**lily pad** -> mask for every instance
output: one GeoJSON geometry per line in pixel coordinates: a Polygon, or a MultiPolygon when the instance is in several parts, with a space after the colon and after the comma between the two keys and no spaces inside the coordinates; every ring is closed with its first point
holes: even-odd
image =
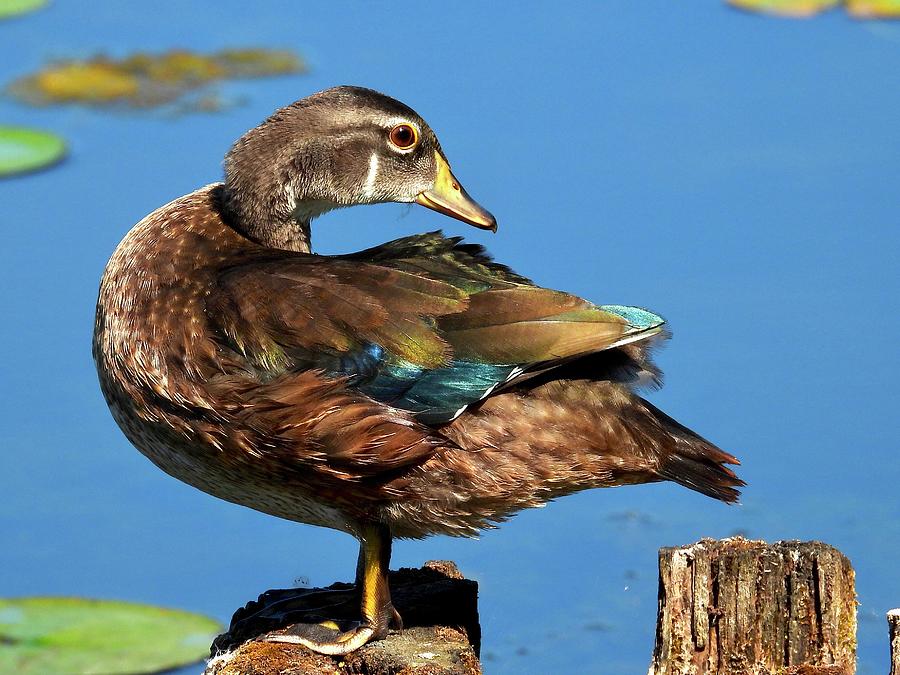
{"type": "Polygon", "coordinates": [[[127,602],[51,597],[33,597],[14,599],[0,599],[0,672],[24,675],[51,673],[93,674],[98,673],[120,673],[125,674],[154,673],[198,662],[208,655],[209,644],[222,627],[210,618],[192,613],[127,602]]]}
{"type": "Polygon", "coordinates": [[[159,54],[137,53],[122,59],[98,56],[85,60],[70,60],[52,63],[39,71],[13,82],[8,89],[11,94],[24,102],[35,105],[78,103],[97,106],[152,107],[173,103],[215,82],[230,79],[253,78],[306,72],[306,64],[292,51],[264,49],[230,49],[211,54],[202,54],[186,50],[174,50],[159,54]]]}
{"type": "Polygon", "coordinates": [[[806,18],[834,8],[842,4],[853,18],[868,19],[900,18],[900,0],[727,0],[729,5],[743,10],[795,18],[806,18]]]}
{"type": "Polygon", "coordinates": [[[0,0],[0,19],[3,19],[27,13],[39,9],[47,4],[47,0],[0,0]]]}
{"type": "Polygon", "coordinates": [[[900,0],[847,0],[847,11],[856,18],[872,19],[885,18],[900,18],[900,0]]]}
{"type": "Polygon", "coordinates": [[[799,18],[812,16],[826,10],[831,9],[839,5],[842,0],[728,0],[729,4],[740,9],[782,16],[799,18]]]}
{"type": "Polygon", "coordinates": [[[0,126],[0,177],[32,171],[49,166],[61,160],[66,155],[66,144],[61,138],[48,132],[28,128],[0,126]]]}

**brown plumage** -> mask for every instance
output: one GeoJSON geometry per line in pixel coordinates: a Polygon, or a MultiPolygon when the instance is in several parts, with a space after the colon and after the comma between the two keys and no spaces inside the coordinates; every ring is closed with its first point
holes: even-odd
{"type": "Polygon", "coordinates": [[[338,87],[287,107],[239,141],[226,160],[226,184],[208,186],[162,207],[136,225],[115,251],[101,282],[93,350],[104,394],[115,418],[131,442],[167,473],[221,498],[285,518],[345,530],[362,540],[359,581],[363,588],[362,625],[334,642],[300,641],[319,651],[342,653],[383,635],[393,614],[384,580],[391,536],[419,538],[436,533],[471,536],[522,509],[586,488],[672,480],[724,501],[735,501],[741,481],[724,465],[738,461],[665,415],[634,392],[635,385],[659,378],[647,350],[661,336],[662,320],[646,311],[616,306],[597,306],[574,296],[542,288],[491,260],[481,249],[435,233],[411,237],[345,257],[309,254],[309,219],[336,206],[383,201],[415,201],[486,228],[495,223],[458,185],[430,128],[408,107],[368,90],[338,87]],[[391,140],[398,124],[414,127],[416,145],[401,149],[391,140]]]}

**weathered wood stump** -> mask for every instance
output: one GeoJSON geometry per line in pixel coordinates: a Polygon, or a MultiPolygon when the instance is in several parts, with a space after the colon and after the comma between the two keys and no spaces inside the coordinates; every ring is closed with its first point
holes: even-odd
{"type": "Polygon", "coordinates": [[[890,675],[900,675],[900,609],[895,609],[887,612],[887,618],[889,629],[890,643],[891,665],[890,675]]]}
{"type": "Polygon", "coordinates": [[[661,549],[657,633],[650,675],[852,675],[855,671],[856,629],[856,599],[853,570],[845,555],[824,543],[787,541],[773,544],[736,537],[720,541],[704,540],[690,546],[661,549]]]}
{"type": "Polygon", "coordinates": [[[205,675],[353,675],[479,675],[480,628],[477,610],[477,583],[463,578],[452,562],[430,561],[420,569],[401,569],[389,575],[393,603],[404,619],[405,630],[391,632],[386,639],[367,645],[345,657],[332,657],[315,654],[299,645],[261,642],[255,639],[271,632],[290,632],[290,625],[314,623],[327,619],[340,621],[359,619],[359,599],[352,584],[337,583],[325,589],[292,589],[268,591],[233,615],[229,631],[215,639],[205,675]]]}

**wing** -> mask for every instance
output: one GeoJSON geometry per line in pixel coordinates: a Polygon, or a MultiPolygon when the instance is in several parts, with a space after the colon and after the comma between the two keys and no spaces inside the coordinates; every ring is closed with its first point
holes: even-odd
{"type": "MultiPolygon", "coordinates": [[[[445,238],[439,231],[400,239],[348,256],[341,259],[370,262],[449,283],[465,291],[470,301],[465,311],[437,318],[438,328],[455,352],[451,367],[424,374],[414,371],[408,377],[380,378],[385,387],[374,393],[390,396],[389,379],[402,380],[417,377],[399,402],[429,424],[441,424],[452,420],[472,404],[510,385],[560,367],[589,354],[637,342],[648,346],[648,339],[663,332],[664,319],[641,308],[612,305],[597,306],[569,294],[537,287],[528,279],[493,261],[481,246],[461,243],[461,237],[445,238]]],[[[633,345],[621,357],[617,372],[610,371],[609,358],[604,361],[603,375],[638,384],[658,383],[660,376],[644,347],[633,345]]],[[[590,377],[594,364],[588,363],[581,376],[590,377]]]]}
{"type": "Polygon", "coordinates": [[[433,233],[399,240],[349,256],[330,257],[266,252],[226,270],[208,301],[209,312],[224,337],[263,380],[311,369],[345,381],[347,387],[377,402],[411,413],[417,422],[435,426],[451,421],[468,407],[518,379],[542,372],[581,356],[641,340],[661,331],[662,318],[640,309],[617,306],[597,306],[567,293],[541,288],[490,259],[482,249],[433,233]]]}

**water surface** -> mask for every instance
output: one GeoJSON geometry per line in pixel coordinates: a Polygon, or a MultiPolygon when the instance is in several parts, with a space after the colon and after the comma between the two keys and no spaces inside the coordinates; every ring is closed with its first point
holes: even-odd
{"type": "Polygon", "coordinates": [[[71,140],[71,160],[51,171],[0,183],[2,404],[0,595],[73,594],[145,601],[207,612],[225,621],[234,609],[264,590],[304,579],[316,586],[352,576],[357,546],[344,534],[288,523],[213,499],[162,474],[128,444],[111,420],[96,384],[90,341],[97,284],[107,257],[134,221],[172,198],[219,179],[221,157],[235,138],[280,105],[330,85],[352,83],[381,89],[413,105],[435,128],[460,180],[500,221],[495,237],[426,211],[392,205],[332,213],[316,224],[314,243],[319,252],[347,252],[406,234],[440,228],[488,245],[498,258],[540,282],[602,302],[643,305],[668,317],[675,337],[659,355],[668,384],[650,400],[743,459],[741,474],[749,483],[741,506],[730,508],[671,484],[587,492],[526,513],[476,542],[439,538],[396,545],[395,566],[448,557],[479,582],[487,673],[645,673],[654,639],[657,548],[740,532],[762,539],[823,539],[844,551],[855,564],[860,601],[860,673],[883,673],[888,659],[884,611],[900,604],[897,415],[898,177],[900,173],[900,25],[855,23],[837,12],[807,23],[766,19],[729,10],[714,0],[587,3],[549,12],[536,2],[487,8],[475,3],[396,5],[373,3],[216,2],[77,3],[60,0],[45,11],[0,25],[0,81],[6,82],[54,58],[184,47],[205,50],[247,45],[297,48],[311,60],[310,76],[225,84],[220,90],[247,103],[221,114],[172,117],[162,113],[116,114],[80,108],[34,110],[4,99],[0,121],[52,129],[71,140]]]}

